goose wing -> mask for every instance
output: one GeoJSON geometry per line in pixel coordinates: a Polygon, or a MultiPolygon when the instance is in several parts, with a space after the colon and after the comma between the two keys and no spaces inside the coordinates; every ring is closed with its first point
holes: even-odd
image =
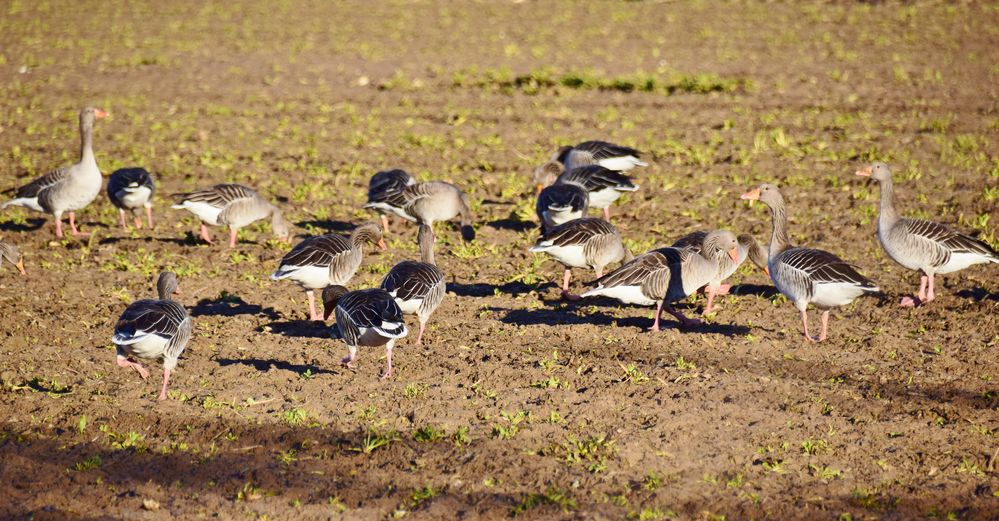
{"type": "Polygon", "coordinates": [[[71,167],[61,167],[33,180],[17,189],[15,196],[17,198],[28,198],[39,197],[45,190],[61,183],[67,179],[71,171],[71,167]]]}
{"type": "Polygon", "coordinates": [[[611,224],[601,219],[591,218],[580,218],[564,223],[553,228],[538,241],[537,246],[565,246],[585,244],[595,236],[616,234],[616,230],[611,224]]]}
{"type": "Polygon", "coordinates": [[[444,280],[444,274],[440,269],[431,264],[413,261],[403,261],[394,266],[382,281],[380,287],[396,298],[405,301],[424,298],[444,280]]]}
{"type": "Polygon", "coordinates": [[[780,254],[779,262],[790,270],[794,277],[815,284],[852,284],[864,288],[877,290],[876,284],[859,273],[854,266],[844,261],[832,253],[821,250],[806,248],[792,248],[780,254]]]}
{"type": "Polygon", "coordinates": [[[351,335],[355,335],[353,341],[359,338],[362,329],[373,329],[383,336],[390,338],[401,338],[407,334],[401,310],[392,296],[382,289],[378,288],[351,292],[342,297],[337,304],[336,311],[338,327],[341,333],[346,339],[351,340],[351,335]],[[342,320],[346,327],[340,325],[342,320]]]}
{"type": "Polygon", "coordinates": [[[901,220],[900,224],[905,233],[919,241],[925,246],[937,249],[939,264],[945,264],[949,257],[950,253],[969,253],[999,260],[999,254],[983,241],[959,232],[943,224],[925,220],[907,218],[901,220]]]}
{"type": "Polygon", "coordinates": [[[609,188],[621,191],[634,191],[638,189],[629,176],[598,165],[589,165],[570,170],[560,175],[556,180],[556,184],[575,184],[582,187],[589,192],[594,192],[609,188]]]}

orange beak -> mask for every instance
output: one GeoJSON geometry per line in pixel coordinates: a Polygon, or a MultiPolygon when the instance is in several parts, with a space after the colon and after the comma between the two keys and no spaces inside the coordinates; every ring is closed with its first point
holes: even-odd
{"type": "Polygon", "coordinates": [[[26,271],[24,267],[23,260],[24,259],[21,259],[15,264],[21,275],[26,275],[26,271]]]}
{"type": "Polygon", "coordinates": [[[177,287],[173,293],[177,295],[181,295],[182,293],[179,287],[178,288],[177,287]]]}
{"type": "Polygon", "coordinates": [[[859,176],[869,177],[872,173],[872,169],[870,166],[863,168],[856,171],[856,175],[859,176]]]}
{"type": "Polygon", "coordinates": [[[379,239],[378,243],[377,243],[381,251],[385,251],[387,248],[387,246],[383,238],[381,239],[379,239]]]}
{"type": "Polygon", "coordinates": [[[764,267],[763,269],[767,276],[769,277],[770,275],[769,267],[764,267]]]}
{"type": "Polygon", "coordinates": [[[748,200],[759,200],[761,193],[759,187],[749,191],[741,195],[739,199],[748,200]]]}
{"type": "Polygon", "coordinates": [[[732,260],[734,262],[738,262],[738,247],[734,247],[736,248],[732,248],[728,253],[728,255],[732,260]]]}
{"type": "Polygon", "coordinates": [[[542,191],[544,187],[543,186],[540,182],[536,186],[536,197],[538,194],[539,196],[542,191]]]}
{"type": "Polygon", "coordinates": [[[99,120],[102,119],[106,118],[109,114],[106,112],[100,109],[95,109],[95,119],[99,120]]]}

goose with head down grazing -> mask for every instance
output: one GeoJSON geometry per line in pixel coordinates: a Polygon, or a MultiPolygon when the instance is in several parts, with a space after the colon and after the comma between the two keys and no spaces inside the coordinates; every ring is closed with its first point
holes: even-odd
{"type": "Polygon", "coordinates": [[[377,288],[349,291],[343,286],[335,285],[324,289],[322,295],[324,306],[324,319],[335,313],[336,322],[331,331],[331,336],[341,339],[348,345],[348,356],[340,361],[346,368],[353,368],[358,346],[375,347],[385,345],[387,360],[386,368],[381,378],[386,379],[392,377],[392,355],[395,341],[407,335],[408,331],[403,320],[402,311],[394,298],[383,289],[377,288]]]}
{"type": "Polygon", "coordinates": [[[550,161],[537,168],[534,172],[533,177],[537,190],[536,211],[543,233],[556,226],[574,219],[585,217],[589,206],[589,196],[587,191],[582,187],[576,184],[556,184],[557,177],[564,171],[562,164],[557,161],[550,161]]]}
{"type": "Polygon", "coordinates": [[[398,195],[401,191],[417,182],[408,173],[401,169],[394,169],[378,172],[369,180],[368,199],[363,208],[374,209],[380,214],[384,233],[389,233],[388,214],[400,215],[400,212],[404,212],[403,208],[396,204],[403,204],[403,200],[398,195]]]}
{"type": "MultiPolygon", "coordinates": [[[[151,210],[152,206],[151,202],[155,191],[155,186],[152,176],[146,169],[139,167],[117,169],[108,179],[107,192],[108,196],[113,205],[119,209],[119,215],[122,227],[127,229],[125,217],[126,210],[136,213],[142,207],[145,211],[149,228],[152,229],[153,223],[151,210]]],[[[134,222],[136,229],[141,228],[142,224],[141,218],[136,214],[134,222]]]]}
{"type": "Polygon", "coordinates": [[[272,280],[289,279],[301,286],[307,293],[311,320],[322,320],[322,316],[316,310],[314,290],[334,285],[344,285],[352,278],[362,261],[362,245],[366,242],[377,243],[382,250],[386,249],[380,226],[374,223],[366,223],[356,228],[349,237],[332,234],[308,237],[297,244],[282,259],[278,267],[271,276],[272,280]]]}
{"type": "Polygon", "coordinates": [[[238,184],[218,184],[209,188],[187,193],[174,194],[178,201],[171,208],[178,209],[185,209],[196,215],[201,220],[200,235],[208,244],[213,244],[205,224],[216,226],[225,225],[230,228],[229,247],[235,247],[238,230],[256,221],[271,216],[272,232],[281,240],[290,240],[290,225],[284,218],[281,210],[261,196],[254,189],[238,184]]]}
{"type": "Polygon", "coordinates": [[[387,197],[384,209],[395,214],[404,219],[433,227],[433,223],[437,221],[447,221],[459,216],[460,221],[462,238],[467,241],[474,240],[475,236],[475,231],[472,225],[472,215],[466,195],[455,185],[441,181],[432,181],[422,183],[412,184],[387,197]]]}
{"type": "Polygon", "coordinates": [[[393,297],[403,313],[417,315],[419,322],[419,333],[415,343],[421,345],[427,321],[442,301],[446,292],[446,285],[443,271],[434,264],[433,246],[434,238],[432,230],[426,225],[420,225],[419,238],[422,262],[410,261],[403,261],[395,265],[381,282],[380,287],[393,297]]]}
{"type": "Polygon", "coordinates": [[[943,274],[955,272],[976,264],[989,263],[999,263],[999,253],[983,241],[957,231],[943,224],[920,219],[901,217],[895,209],[891,171],[885,163],[878,162],[857,171],[857,175],[874,178],[880,185],[880,212],[877,231],[879,240],[883,248],[892,259],[907,269],[922,271],[919,291],[915,297],[904,297],[900,305],[904,307],[912,307],[932,301],[935,297],[934,286],[934,276],[938,273],[943,274]]]}
{"type": "Polygon", "coordinates": [[[769,273],[775,287],[791,301],[799,311],[803,325],[805,338],[809,341],[824,341],[827,337],[828,321],[830,308],[848,304],[863,294],[879,292],[879,288],[874,282],[858,273],[854,267],[831,253],[822,250],[791,246],[787,228],[787,216],[784,198],[776,186],[762,183],[759,187],[742,195],[741,199],[762,201],[771,209],[773,224],[768,256],[769,273]],[[807,321],[807,307],[810,302],[823,310],[821,332],[817,339],[809,335],[807,321]]]}
{"type": "Polygon", "coordinates": [[[622,260],[631,261],[633,257],[630,251],[624,246],[620,235],[614,226],[603,220],[595,218],[579,218],[559,225],[547,231],[529,250],[534,253],[547,253],[565,266],[562,289],[563,298],[577,301],[580,297],[569,292],[569,283],[571,279],[571,268],[592,268],[598,278],[602,277],[604,268],[608,265],[622,260]]]}
{"type": "Polygon", "coordinates": [[[649,166],[644,162],[640,160],[641,153],[636,149],[603,141],[587,141],[571,147],[563,147],[558,150],[553,158],[563,164],[567,170],[583,166],[598,165],[613,171],[624,172],[638,166],[649,166]]]}
{"type": "Polygon", "coordinates": [[[15,245],[6,242],[0,241],[0,266],[6,261],[15,266],[22,275],[26,275],[26,271],[24,267],[23,259],[21,253],[15,245]]]}
{"type": "Polygon", "coordinates": [[[89,107],[82,109],[79,115],[81,142],[80,162],[53,171],[17,189],[15,198],[3,204],[0,209],[13,205],[26,207],[33,210],[52,214],[55,219],[56,233],[57,237],[63,237],[61,218],[63,213],[68,211],[70,228],[73,235],[86,235],[77,229],[75,219],[75,211],[84,208],[92,202],[100,192],[103,180],[94,155],[92,143],[93,126],[95,121],[107,117],[107,113],[99,109],[89,107]]]}
{"type": "MultiPolygon", "coordinates": [[[[767,254],[752,235],[740,233],[737,237],[738,245],[738,258],[734,260],[727,257],[720,258],[717,276],[706,285],[707,301],[703,313],[708,315],[712,310],[714,296],[727,294],[732,286],[721,283],[734,273],[747,258],[769,275],[769,270],[767,266],[767,254]]],[[[682,237],[673,243],[672,248],[686,248],[699,251],[704,240],[709,232],[705,231],[696,231],[682,237]]]]}
{"type": "Polygon", "coordinates": [[[700,324],[700,320],[688,318],[672,307],[671,303],[685,298],[717,276],[719,260],[725,255],[734,261],[738,255],[738,244],[735,235],[726,230],[719,230],[706,235],[699,253],[689,249],[663,248],[640,255],[597,280],[595,288],[583,293],[582,297],[605,296],[617,299],[626,304],[647,305],[658,304],[651,331],[659,331],[660,311],[665,310],[679,320],[681,328],[700,324]]]}
{"type": "Polygon", "coordinates": [[[117,366],[135,369],[143,379],[148,378],[148,372],[141,364],[128,359],[131,357],[145,359],[162,359],[164,370],[163,384],[158,399],[164,401],[167,397],[167,389],[170,375],[192,335],[193,327],[190,316],[184,307],[169,297],[179,291],[176,275],[170,272],[162,272],[157,283],[159,299],[146,299],[135,301],[126,308],[116,324],[112,340],[116,347],[117,366]]]}
{"type": "Polygon", "coordinates": [[[605,220],[610,221],[609,206],[625,193],[637,191],[639,186],[633,183],[628,176],[598,165],[590,165],[567,170],[556,178],[555,184],[570,184],[579,186],[587,192],[589,207],[602,209],[605,220]]]}

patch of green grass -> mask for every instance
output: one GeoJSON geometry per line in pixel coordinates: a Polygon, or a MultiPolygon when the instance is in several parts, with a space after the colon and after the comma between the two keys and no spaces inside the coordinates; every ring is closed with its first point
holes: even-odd
{"type": "Polygon", "coordinates": [[[503,421],[503,423],[494,424],[492,429],[493,435],[500,439],[512,439],[520,431],[520,426],[526,419],[529,414],[522,410],[514,413],[503,411],[500,413],[500,417],[503,421]]]}
{"type": "Polygon", "coordinates": [[[446,435],[445,431],[437,428],[431,425],[425,425],[415,430],[413,434],[413,439],[418,442],[428,443],[437,441],[444,438],[446,435]]]}
{"type": "Polygon", "coordinates": [[[81,462],[75,464],[73,468],[77,471],[85,471],[93,469],[98,468],[102,465],[102,458],[98,455],[94,455],[89,457],[81,462]]]}
{"type": "Polygon", "coordinates": [[[555,505],[560,507],[564,513],[578,508],[577,501],[566,492],[557,488],[552,488],[543,493],[535,493],[527,494],[510,512],[511,516],[516,517],[528,511],[543,505],[555,505]]]}

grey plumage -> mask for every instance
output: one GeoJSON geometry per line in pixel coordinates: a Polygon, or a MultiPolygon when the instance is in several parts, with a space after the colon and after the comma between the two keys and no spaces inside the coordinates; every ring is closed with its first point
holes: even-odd
{"type": "Polygon", "coordinates": [[[594,140],[583,142],[572,147],[561,147],[554,157],[559,161],[564,164],[567,170],[583,166],[598,165],[617,171],[626,171],[636,166],[648,166],[640,160],[641,153],[636,149],[607,142],[594,140]]]}
{"type": "Polygon", "coordinates": [[[581,187],[587,192],[589,207],[601,209],[606,209],[624,193],[637,191],[639,187],[632,182],[629,176],[598,165],[589,165],[565,171],[556,179],[555,184],[573,184],[581,187]]]}
{"type": "Polygon", "coordinates": [[[394,266],[381,282],[380,287],[393,297],[403,313],[412,313],[418,317],[420,329],[416,344],[420,344],[427,321],[443,300],[446,292],[446,285],[443,271],[432,264],[424,262],[408,261],[402,261],[394,266]]]}
{"type": "MultiPolygon", "coordinates": [[[[152,199],[155,193],[155,184],[151,175],[146,169],[139,167],[132,167],[119,169],[112,173],[108,180],[106,191],[109,199],[115,207],[119,209],[122,226],[126,227],[124,215],[126,211],[137,212],[141,209],[145,210],[150,228],[153,226],[151,213],[152,199]]],[[[136,216],[136,227],[141,226],[141,220],[136,216]]]]}
{"type": "Polygon", "coordinates": [[[392,373],[392,351],[395,341],[406,336],[408,332],[404,322],[401,309],[392,296],[382,288],[374,288],[348,292],[343,286],[331,286],[322,291],[326,317],[335,312],[336,322],[331,335],[342,340],[347,344],[349,353],[341,362],[348,367],[352,367],[358,346],[376,346],[385,345],[387,354],[387,366],[382,378],[389,378],[392,373]]]}
{"type": "Polygon", "coordinates": [[[18,248],[13,244],[1,241],[0,242],[0,266],[6,261],[15,266],[22,275],[26,275],[22,256],[18,248]]]}
{"type": "Polygon", "coordinates": [[[537,198],[536,205],[536,212],[543,231],[572,220],[585,217],[588,207],[588,192],[577,184],[553,184],[542,189],[537,198]]]}

